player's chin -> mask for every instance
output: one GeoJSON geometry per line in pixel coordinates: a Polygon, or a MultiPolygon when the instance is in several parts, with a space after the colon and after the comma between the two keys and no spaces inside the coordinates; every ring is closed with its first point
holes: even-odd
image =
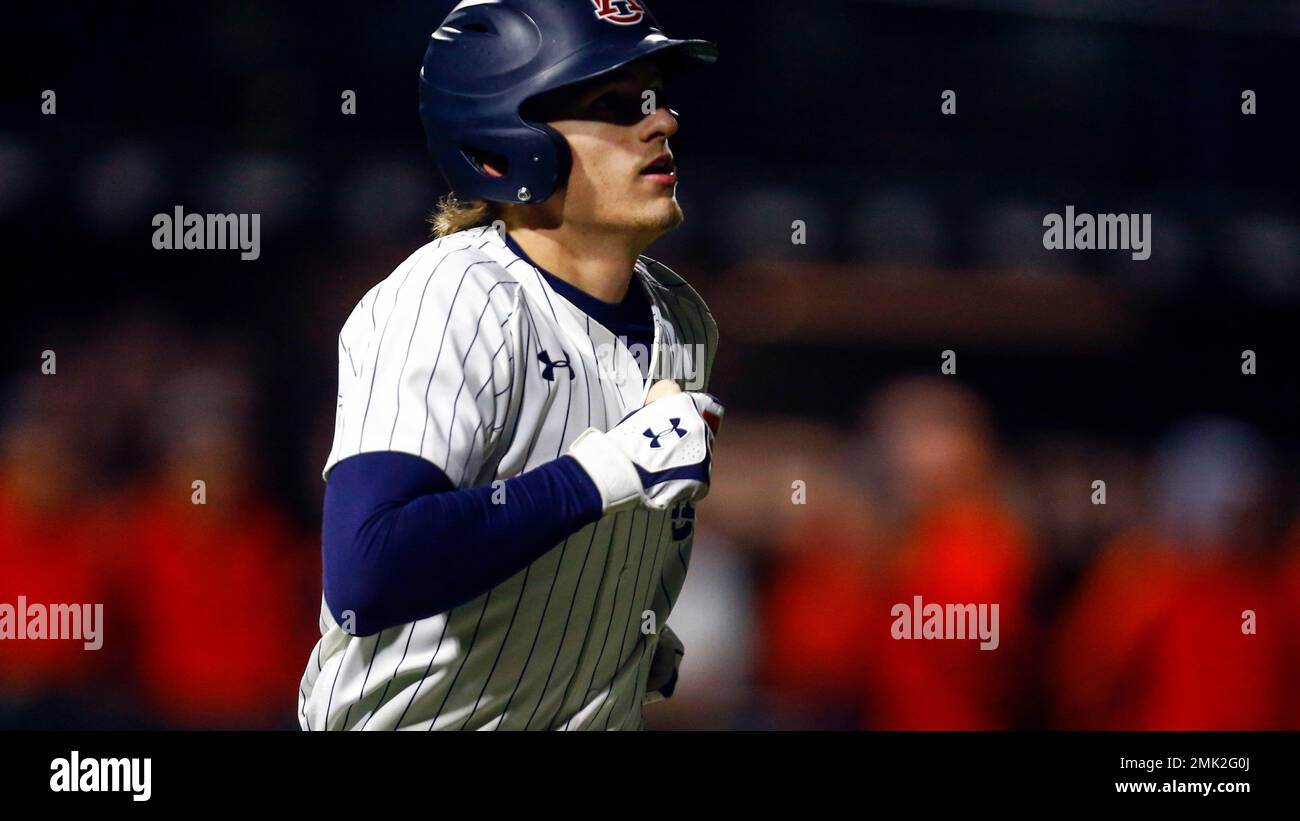
{"type": "Polygon", "coordinates": [[[643,224],[661,231],[666,231],[678,227],[684,220],[684,214],[680,205],[674,197],[669,197],[650,202],[643,211],[643,224]]]}

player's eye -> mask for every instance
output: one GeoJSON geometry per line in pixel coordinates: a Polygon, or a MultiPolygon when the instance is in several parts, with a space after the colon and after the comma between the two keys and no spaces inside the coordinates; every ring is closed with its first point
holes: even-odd
{"type": "Polygon", "coordinates": [[[588,109],[591,113],[604,119],[608,117],[620,122],[634,117],[637,122],[642,117],[639,97],[629,92],[607,92],[596,99],[588,109]]]}
{"type": "Polygon", "coordinates": [[[614,104],[616,95],[612,93],[607,93],[600,96],[589,105],[589,109],[594,110],[608,110],[614,104]]]}
{"type": "Polygon", "coordinates": [[[662,89],[652,89],[653,97],[647,98],[642,90],[625,89],[610,91],[600,95],[588,105],[587,112],[591,118],[623,125],[631,125],[639,122],[655,110],[651,106],[657,107],[665,105],[662,89]]]}

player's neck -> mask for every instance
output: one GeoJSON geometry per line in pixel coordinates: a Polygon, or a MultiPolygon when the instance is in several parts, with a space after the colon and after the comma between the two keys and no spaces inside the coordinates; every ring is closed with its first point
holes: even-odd
{"type": "Polygon", "coordinates": [[[593,234],[571,226],[558,229],[511,228],[510,235],[535,263],[550,273],[603,302],[618,303],[625,297],[637,258],[650,244],[639,236],[602,233],[593,234]]]}

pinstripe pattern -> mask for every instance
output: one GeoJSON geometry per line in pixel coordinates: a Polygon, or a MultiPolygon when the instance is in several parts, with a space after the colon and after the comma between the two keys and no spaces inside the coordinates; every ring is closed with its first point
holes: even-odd
{"type": "MultiPolygon", "coordinates": [[[[484,486],[553,461],[588,425],[604,429],[641,404],[648,385],[614,335],[551,289],[539,271],[513,254],[498,233],[484,227],[446,237],[418,251],[363,297],[339,335],[339,402],[334,444],[324,470],[358,453],[390,450],[417,454],[441,468],[457,487],[484,486]],[[544,350],[551,362],[568,361],[545,380],[538,360],[544,350]],[[619,355],[603,359],[597,352],[612,349],[619,355]]],[[[519,573],[469,603],[438,615],[361,638],[340,629],[322,600],[320,641],[312,653],[299,690],[299,720],[304,729],[639,729],[648,665],[658,639],[640,632],[645,613],[652,611],[659,626],[665,623],[686,576],[691,537],[672,541],[674,512],[634,510],[606,517],[570,536],[519,573]]],[[[701,368],[696,388],[705,390],[717,345],[717,328],[698,295],[670,269],[642,257],[635,282],[649,292],[658,330],[651,365],[683,376],[688,362],[701,368]]]]}

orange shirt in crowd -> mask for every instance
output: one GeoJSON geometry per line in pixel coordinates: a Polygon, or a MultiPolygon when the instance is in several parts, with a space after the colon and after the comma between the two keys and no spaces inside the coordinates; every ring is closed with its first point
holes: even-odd
{"type": "MultiPolygon", "coordinates": [[[[1026,531],[1013,515],[994,499],[973,497],[932,506],[919,516],[898,554],[891,589],[891,604],[902,603],[912,606],[916,595],[924,604],[985,606],[991,616],[991,605],[997,604],[997,647],[982,650],[980,638],[889,640],[871,667],[873,727],[885,729],[1003,729],[1015,726],[1029,679],[1029,656],[1036,627],[1027,621],[1033,569],[1026,531]]],[[[883,620],[888,627],[895,620],[886,612],[883,620]]]]}
{"type": "MultiPolygon", "coordinates": [[[[43,609],[56,605],[102,605],[102,620],[98,626],[101,649],[88,651],[83,640],[0,640],[0,699],[23,699],[70,694],[114,669],[113,660],[121,656],[126,638],[120,609],[114,595],[114,563],[121,553],[106,513],[80,501],[41,514],[24,502],[13,486],[0,479],[0,603],[17,609],[21,595],[28,606],[36,605],[43,609]]],[[[17,629],[17,618],[10,629],[17,629]]]]}
{"type": "Polygon", "coordinates": [[[1025,685],[1028,642],[1026,612],[1032,565],[1023,527],[995,501],[976,499],[935,506],[920,516],[900,547],[885,560],[864,558],[862,546],[848,542],[853,537],[832,527],[800,526],[796,543],[779,558],[766,600],[764,682],[776,699],[790,704],[835,707],[853,704],[865,727],[896,729],[970,729],[1012,727],[1020,689],[1025,685]],[[924,604],[999,604],[999,647],[981,651],[978,640],[895,640],[891,634],[894,604],[911,605],[919,594],[924,604]]]}
{"type": "Polygon", "coordinates": [[[1284,622],[1286,650],[1283,672],[1285,683],[1280,728],[1292,730],[1300,729],[1300,528],[1296,528],[1287,541],[1285,557],[1286,567],[1279,580],[1281,617],[1284,622]]]}
{"type": "Polygon", "coordinates": [[[316,604],[319,600],[319,564],[316,551],[304,549],[280,511],[256,501],[228,509],[215,505],[192,505],[184,495],[179,499],[156,494],[141,506],[132,527],[141,554],[135,592],[141,645],[136,676],[147,706],[169,723],[184,726],[241,726],[252,724],[292,725],[304,653],[315,640],[316,604]]]}
{"type": "MultiPolygon", "coordinates": [[[[875,587],[880,581],[872,576],[869,564],[823,541],[821,549],[791,554],[779,561],[762,610],[766,617],[762,632],[763,646],[762,675],[767,693],[780,706],[807,706],[850,711],[859,715],[864,705],[868,667],[877,657],[881,637],[880,613],[888,613],[889,604],[875,587]]],[[[816,539],[817,530],[808,530],[805,535],[816,539]]]]}
{"type": "Polygon", "coordinates": [[[1068,728],[1142,730],[1241,730],[1277,728],[1284,725],[1286,702],[1295,698],[1286,683],[1288,616],[1281,586],[1265,563],[1177,549],[1149,535],[1133,532],[1112,543],[1089,572],[1058,627],[1051,676],[1058,725],[1068,728]],[[1256,613],[1255,635],[1243,633],[1244,611],[1256,613]]]}

